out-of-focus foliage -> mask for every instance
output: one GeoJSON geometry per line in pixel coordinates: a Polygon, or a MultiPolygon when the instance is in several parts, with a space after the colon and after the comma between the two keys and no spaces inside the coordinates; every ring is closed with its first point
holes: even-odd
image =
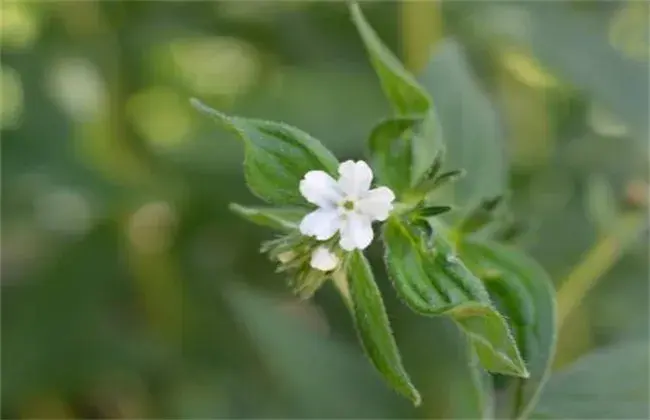
{"type": "Polygon", "coordinates": [[[573,418],[581,417],[598,418],[646,418],[648,413],[647,397],[650,391],[648,382],[644,376],[637,373],[641,371],[647,372],[650,367],[648,361],[648,341],[633,341],[601,349],[580,359],[572,367],[557,373],[552,380],[540,403],[539,410],[558,417],[573,418]],[[611,386],[607,383],[612,376],[623,378],[616,386],[611,386]]]}
{"type": "MultiPolygon", "coordinates": [[[[2,288],[2,417],[200,418],[229,417],[378,417],[475,418],[480,412],[466,360],[466,343],[449,320],[417,317],[398,301],[384,273],[375,272],[407,371],[422,394],[423,405],[416,411],[384,385],[362,355],[345,306],[332,287],[324,287],[311,303],[296,303],[284,280],[258,252],[258,244],[272,236],[229,213],[227,202],[256,203],[245,189],[240,141],[218,130],[190,107],[188,98],[198,96],[230,114],[286,122],[318,137],[342,159],[361,157],[367,132],[390,112],[343,3],[262,0],[210,2],[1,2],[2,288]]],[[[595,349],[648,340],[648,248],[645,240],[637,240],[621,254],[613,231],[624,217],[646,239],[648,102],[647,5],[636,2],[448,2],[426,10],[448,40],[434,42],[431,60],[409,59],[405,62],[438,62],[453,53],[449,69],[433,67],[436,81],[429,86],[453,163],[468,170],[468,189],[475,166],[483,190],[505,182],[509,187],[514,215],[530,226],[518,243],[548,271],[559,291],[584,256],[596,255],[577,275],[600,277],[589,295],[564,321],[554,366],[568,370],[550,381],[539,411],[563,417],[591,416],[579,404],[566,405],[575,384],[591,383],[585,398],[608,403],[607,417],[648,416],[615,400],[621,382],[648,383],[647,369],[623,369],[607,362],[577,364],[581,376],[573,376],[571,362],[595,349]]],[[[401,3],[363,3],[367,18],[393,51],[413,51],[400,43],[402,29],[397,18],[401,3]]],[[[374,267],[380,267],[381,254],[367,253],[374,267]]],[[[635,408],[648,406],[645,392],[635,408]]]]}

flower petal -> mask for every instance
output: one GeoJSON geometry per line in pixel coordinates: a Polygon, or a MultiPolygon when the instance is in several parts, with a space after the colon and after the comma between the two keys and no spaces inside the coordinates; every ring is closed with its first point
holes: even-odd
{"type": "Polygon", "coordinates": [[[358,198],[369,190],[372,181],[373,175],[371,168],[363,161],[356,161],[348,160],[340,165],[338,170],[340,177],[338,184],[342,192],[353,198],[358,198]]]}
{"type": "Polygon", "coordinates": [[[337,256],[327,248],[323,246],[320,246],[313,251],[310,262],[310,266],[315,269],[326,272],[333,270],[338,266],[339,260],[337,256]]]}
{"type": "Polygon", "coordinates": [[[344,250],[349,251],[356,249],[364,249],[368,247],[372,241],[374,235],[371,224],[371,219],[363,215],[355,213],[349,213],[343,222],[341,228],[341,234],[340,245],[344,250]]]}
{"type": "Polygon", "coordinates": [[[383,221],[387,219],[389,214],[393,207],[392,203],[395,199],[395,195],[390,188],[383,186],[371,190],[357,202],[356,208],[363,214],[371,218],[372,220],[383,221]]]}
{"type": "Polygon", "coordinates": [[[306,215],[302,220],[299,226],[300,231],[303,235],[316,237],[317,240],[326,240],[334,236],[340,226],[340,222],[339,215],[336,209],[318,209],[306,215]]]}
{"type": "Polygon", "coordinates": [[[300,192],[307,201],[320,207],[330,208],[336,206],[341,199],[341,194],[338,186],[336,182],[330,175],[323,171],[310,171],[305,174],[299,185],[300,192]]]}

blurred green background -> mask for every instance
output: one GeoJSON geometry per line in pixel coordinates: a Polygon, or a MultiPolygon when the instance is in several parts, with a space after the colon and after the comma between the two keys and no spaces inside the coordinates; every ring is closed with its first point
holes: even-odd
{"type": "MultiPolygon", "coordinates": [[[[271,263],[258,253],[259,243],[274,236],[228,213],[228,202],[259,203],[244,187],[241,144],[188,105],[193,95],[228,113],[287,122],[320,138],[340,159],[364,157],[365,137],[372,126],[390,112],[343,2],[298,1],[133,2],[109,1],[41,2],[4,0],[1,4],[2,252],[2,418],[287,418],[471,418],[476,414],[463,396],[470,385],[459,333],[449,320],[417,317],[397,300],[382,270],[379,246],[369,250],[404,360],[423,396],[424,405],[416,410],[392,392],[364,359],[345,307],[331,286],[324,287],[311,302],[296,301],[271,263]]],[[[612,370],[594,379],[592,399],[615,411],[593,411],[611,418],[624,418],[627,401],[614,401],[618,385],[633,375],[647,384],[648,294],[647,200],[648,186],[648,2],[364,2],[363,9],[382,38],[422,80],[434,97],[454,165],[467,168],[470,184],[491,181],[508,184],[514,213],[530,227],[519,243],[549,271],[559,291],[568,279],[588,286],[588,296],[568,291],[560,300],[560,311],[566,310],[555,365],[560,370],[595,349],[631,342],[645,343],[623,378],[618,368],[600,360],[595,366],[612,370]]],[[[544,409],[565,417],[589,416],[579,404],[554,402],[568,395],[557,391],[542,401],[544,409]]],[[[647,395],[638,394],[630,419],[647,407],[647,395]]]]}

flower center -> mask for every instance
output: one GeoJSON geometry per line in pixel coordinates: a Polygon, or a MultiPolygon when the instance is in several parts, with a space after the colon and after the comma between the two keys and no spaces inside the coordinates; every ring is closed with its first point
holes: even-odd
{"type": "Polygon", "coordinates": [[[354,201],[348,200],[347,200],[343,202],[342,207],[346,210],[350,211],[354,210],[355,205],[354,201]]]}

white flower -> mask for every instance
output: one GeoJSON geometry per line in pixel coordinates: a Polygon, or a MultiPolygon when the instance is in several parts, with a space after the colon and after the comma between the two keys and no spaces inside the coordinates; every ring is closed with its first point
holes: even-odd
{"type": "Polygon", "coordinates": [[[318,270],[327,272],[335,269],[338,264],[339,260],[336,255],[327,248],[323,246],[320,246],[313,251],[310,263],[311,267],[312,267],[318,270]]]}
{"type": "Polygon", "coordinates": [[[370,189],[373,174],[369,166],[363,161],[354,162],[350,160],[341,164],[338,170],[340,177],[337,183],[330,175],[323,171],[309,171],[300,182],[300,191],[307,201],[320,207],[304,217],[300,224],[300,232],[307,236],[312,236],[321,241],[327,240],[340,231],[340,245],[344,250],[365,249],[371,242],[373,238],[372,222],[386,220],[393,207],[392,203],[395,198],[394,193],[387,187],[383,186],[374,189],[370,189]]]}

